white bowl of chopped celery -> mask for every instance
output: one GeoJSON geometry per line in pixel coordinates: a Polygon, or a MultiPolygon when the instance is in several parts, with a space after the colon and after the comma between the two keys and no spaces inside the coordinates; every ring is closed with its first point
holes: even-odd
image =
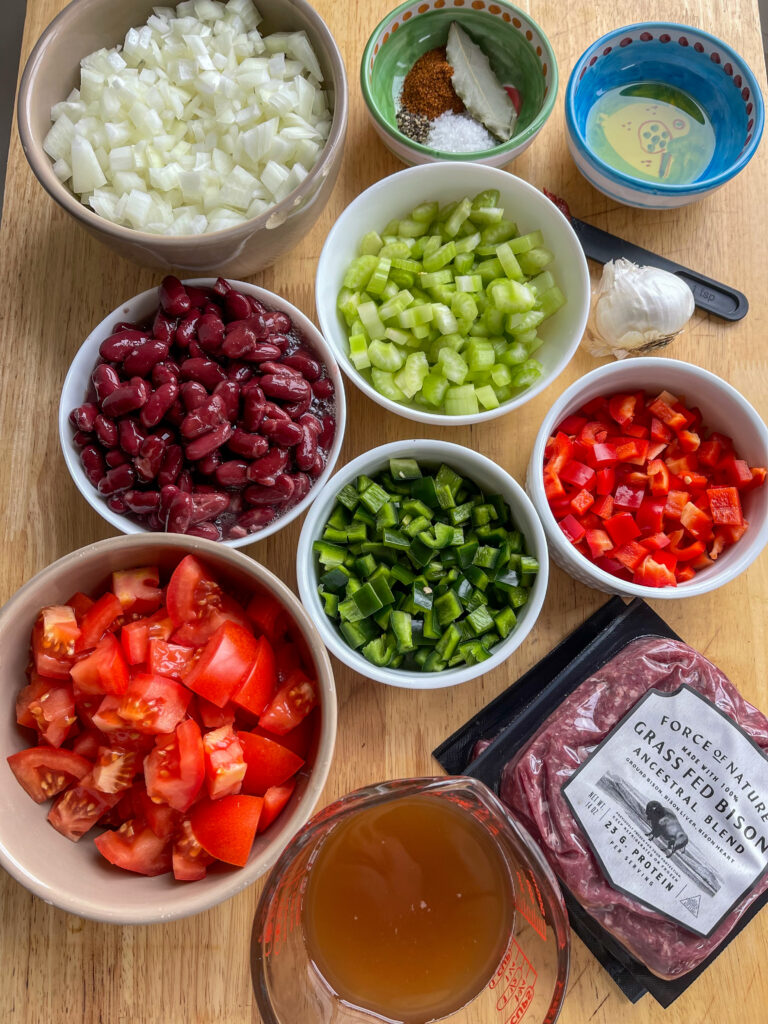
{"type": "Polygon", "coordinates": [[[458,165],[446,162],[412,167],[387,177],[365,190],[345,209],[330,232],[321,253],[316,276],[316,302],[321,328],[349,379],[378,404],[408,419],[439,425],[465,425],[504,415],[536,396],[563,371],[581,340],[589,312],[590,284],[586,260],[575,233],[564,216],[538,189],[505,171],[475,163],[458,165]]]}
{"type": "Polygon", "coordinates": [[[390,685],[414,689],[435,689],[464,683],[499,666],[521,645],[533,627],[543,606],[548,580],[547,542],[538,514],[520,484],[490,459],[464,446],[436,440],[414,439],[386,444],[361,455],[337,472],[320,492],[302,527],[297,553],[297,579],[301,599],[331,653],[362,676],[390,685]]]}

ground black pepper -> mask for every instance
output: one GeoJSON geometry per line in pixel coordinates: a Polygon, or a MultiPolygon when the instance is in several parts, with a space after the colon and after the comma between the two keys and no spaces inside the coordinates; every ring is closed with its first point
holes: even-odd
{"type": "Polygon", "coordinates": [[[430,122],[428,118],[421,114],[414,113],[401,106],[396,116],[397,126],[400,131],[414,141],[418,143],[423,143],[427,140],[430,130],[430,122]]]}

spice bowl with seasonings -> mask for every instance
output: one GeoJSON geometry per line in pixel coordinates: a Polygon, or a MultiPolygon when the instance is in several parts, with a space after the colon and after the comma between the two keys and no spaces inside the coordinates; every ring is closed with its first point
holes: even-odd
{"type": "Polygon", "coordinates": [[[441,160],[472,161],[500,167],[512,161],[530,145],[553,110],[558,81],[557,63],[551,45],[539,26],[522,10],[503,0],[476,0],[470,5],[454,0],[408,1],[389,13],[372,32],[364,51],[361,64],[361,88],[373,125],[387,147],[406,164],[421,164],[441,160]]]}

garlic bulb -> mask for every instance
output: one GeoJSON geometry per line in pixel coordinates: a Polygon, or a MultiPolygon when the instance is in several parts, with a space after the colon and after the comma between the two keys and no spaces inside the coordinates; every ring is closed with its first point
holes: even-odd
{"type": "Polygon", "coordinates": [[[693,294],[686,283],[670,272],[647,266],[638,266],[625,258],[605,263],[601,280],[593,293],[592,307],[588,327],[587,349],[595,356],[611,355],[618,359],[665,346],[685,327],[694,310],[693,294]]]}

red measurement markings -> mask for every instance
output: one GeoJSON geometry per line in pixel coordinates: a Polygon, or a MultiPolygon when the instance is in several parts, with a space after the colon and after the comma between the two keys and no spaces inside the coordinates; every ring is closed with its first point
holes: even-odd
{"type": "Polygon", "coordinates": [[[496,1006],[503,1019],[503,1024],[516,1024],[522,1019],[533,1000],[537,974],[530,962],[516,941],[512,939],[510,946],[496,974],[489,984],[491,990],[499,990],[496,1006]]]}

